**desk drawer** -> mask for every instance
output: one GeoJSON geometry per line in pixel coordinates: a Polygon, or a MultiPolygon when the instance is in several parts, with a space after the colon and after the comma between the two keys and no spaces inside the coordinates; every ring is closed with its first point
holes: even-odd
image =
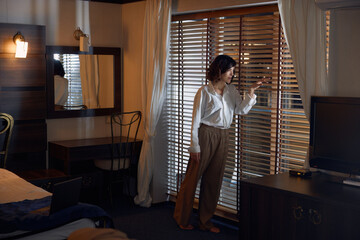
{"type": "Polygon", "coordinates": [[[111,156],[111,152],[112,150],[111,145],[98,145],[100,146],[82,147],[78,147],[72,148],[68,150],[69,155],[68,157],[70,161],[78,161],[95,159],[102,158],[110,158],[111,156]]]}

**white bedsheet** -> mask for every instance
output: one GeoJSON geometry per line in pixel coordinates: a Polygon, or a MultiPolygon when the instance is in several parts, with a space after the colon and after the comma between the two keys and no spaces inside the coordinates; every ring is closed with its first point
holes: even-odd
{"type": "MultiPolygon", "coordinates": [[[[21,178],[15,174],[5,169],[0,168],[0,204],[21,201],[27,199],[32,200],[41,198],[52,195],[52,194],[48,192],[43,189],[32,184],[21,178]]],[[[32,235],[18,239],[25,240],[35,239],[40,240],[54,240],[65,239],[74,231],[78,229],[89,227],[96,227],[94,221],[90,219],[84,218],[64,225],[54,229],[32,235]]],[[[19,230],[11,233],[4,234],[0,234],[0,239],[6,239],[10,237],[17,236],[27,232],[19,230]]]]}
{"type": "Polygon", "coordinates": [[[52,194],[41,188],[34,185],[21,178],[15,174],[5,169],[0,168],[0,204],[12,202],[16,202],[28,199],[30,200],[42,198],[52,194]]]}

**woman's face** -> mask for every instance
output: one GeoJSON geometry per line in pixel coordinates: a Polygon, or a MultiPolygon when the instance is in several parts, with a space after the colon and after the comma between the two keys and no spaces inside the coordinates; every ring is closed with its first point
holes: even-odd
{"type": "Polygon", "coordinates": [[[232,67],[225,72],[226,73],[221,74],[221,78],[220,76],[221,81],[226,82],[224,83],[230,84],[234,74],[234,71],[235,67],[232,67]]]}

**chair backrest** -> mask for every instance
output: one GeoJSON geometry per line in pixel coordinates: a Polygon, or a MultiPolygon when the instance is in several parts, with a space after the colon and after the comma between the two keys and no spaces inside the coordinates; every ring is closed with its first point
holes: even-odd
{"type": "Polygon", "coordinates": [[[137,140],[138,131],[140,126],[142,116],[140,111],[133,111],[131,112],[116,112],[112,114],[111,119],[111,126],[112,148],[112,157],[111,170],[116,169],[126,169],[131,163],[134,159],[135,155],[135,143],[137,140]],[[120,136],[123,137],[122,144],[117,143],[116,138],[120,136]],[[114,166],[114,164],[118,164],[118,166],[114,166]]]}
{"type": "Polygon", "coordinates": [[[6,162],[8,153],[8,149],[13,128],[14,124],[14,121],[12,116],[8,114],[4,113],[0,113],[0,167],[2,168],[6,168],[6,162]]]}

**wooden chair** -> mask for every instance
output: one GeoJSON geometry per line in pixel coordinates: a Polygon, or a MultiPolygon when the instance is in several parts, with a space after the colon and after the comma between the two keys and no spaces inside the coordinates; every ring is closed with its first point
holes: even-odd
{"type": "Polygon", "coordinates": [[[4,113],[0,113],[0,141],[1,139],[0,146],[0,167],[2,168],[6,168],[6,162],[8,153],[8,149],[11,137],[14,124],[14,120],[12,116],[8,114],[4,113]]]}
{"type": "Polygon", "coordinates": [[[135,111],[131,112],[116,112],[111,115],[111,136],[112,140],[111,149],[111,159],[95,159],[94,164],[96,167],[104,171],[105,178],[105,182],[111,202],[113,196],[112,189],[114,184],[118,183],[122,184],[123,190],[129,197],[133,197],[130,190],[130,179],[138,169],[134,169],[137,164],[137,158],[135,142],[137,141],[137,136],[141,120],[141,111],[135,111]]]}

